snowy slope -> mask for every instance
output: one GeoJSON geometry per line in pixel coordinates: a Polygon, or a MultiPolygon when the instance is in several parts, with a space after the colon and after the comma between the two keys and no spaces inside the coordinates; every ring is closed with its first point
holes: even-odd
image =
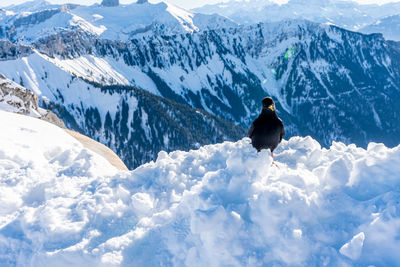
{"type": "Polygon", "coordinates": [[[41,11],[46,9],[57,8],[61,6],[61,5],[52,4],[49,2],[45,0],[30,0],[32,1],[27,1],[23,3],[11,5],[6,7],[4,7],[4,9],[9,10],[16,13],[25,12],[32,12],[41,11]]]}
{"type": "Polygon", "coordinates": [[[7,38],[13,41],[23,41],[28,43],[53,34],[76,30],[78,29],[105,39],[120,40],[128,40],[134,37],[158,34],[169,35],[181,33],[189,33],[201,30],[212,29],[219,27],[227,28],[237,26],[234,22],[218,15],[203,15],[190,12],[168,3],[163,2],[155,4],[146,2],[139,4],[135,2],[128,5],[121,5],[113,7],[108,7],[97,4],[91,6],[69,5],[52,5],[44,1],[39,0],[25,3],[21,5],[7,8],[0,15],[0,37],[7,38]]]}
{"type": "Polygon", "coordinates": [[[156,162],[144,165],[132,172],[118,172],[102,158],[85,149],[71,137],[58,128],[36,119],[0,111],[0,153],[0,265],[38,266],[227,266],[299,265],[304,266],[395,266],[400,264],[398,248],[400,185],[399,167],[400,147],[389,149],[382,145],[371,143],[367,150],[335,142],[330,149],[322,149],[314,139],[296,137],[282,143],[276,151],[275,159],[280,168],[272,166],[268,151],[256,153],[246,138],[236,143],[226,143],[203,147],[195,151],[186,152],[160,153],[156,162]]]}
{"type": "MultiPolygon", "coordinates": [[[[102,143],[111,148],[124,161],[128,168],[132,169],[155,158],[160,150],[172,151],[177,149],[186,150],[207,144],[229,140],[236,140],[246,135],[244,129],[201,110],[197,110],[175,102],[132,87],[117,86],[106,88],[87,82],[74,76],[75,68],[71,73],[62,69],[59,65],[70,67],[66,64],[56,65],[44,55],[35,53],[17,60],[0,61],[0,72],[11,79],[22,83],[40,97],[40,103],[44,108],[53,110],[64,122],[68,128],[73,129],[102,143]]],[[[105,65],[100,64],[94,71],[101,74],[105,65]]],[[[149,80],[152,85],[151,79],[143,80],[144,86],[149,80]]],[[[140,76],[134,77],[139,81],[140,76]]],[[[96,62],[104,63],[100,59],[96,62]]],[[[71,65],[76,67],[80,65],[71,65]]]]}

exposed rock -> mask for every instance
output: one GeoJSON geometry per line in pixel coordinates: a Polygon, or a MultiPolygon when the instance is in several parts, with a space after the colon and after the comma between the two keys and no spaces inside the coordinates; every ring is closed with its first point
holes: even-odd
{"type": "Polygon", "coordinates": [[[29,115],[35,117],[41,117],[38,104],[37,105],[38,99],[34,93],[27,89],[10,80],[6,79],[3,75],[0,74],[0,107],[1,109],[25,115],[29,115]]]}
{"type": "Polygon", "coordinates": [[[24,16],[19,18],[14,21],[14,25],[16,28],[24,26],[30,26],[41,23],[49,19],[53,16],[61,12],[61,9],[48,9],[50,10],[45,10],[38,12],[33,13],[30,15],[24,16]]]}
{"type": "MultiPolygon", "coordinates": [[[[0,40],[0,61],[12,60],[21,57],[27,56],[31,54],[33,52],[31,47],[23,45],[13,43],[9,41],[6,41],[0,40]]],[[[8,33],[4,33],[2,34],[7,34],[8,36],[8,33]]]]}
{"type": "Polygon", "coordinates": [[[48,110],[46,110],[46,113],[39,118],[45,121],[49,122],[55,125],[56,125],[61,128],[65,128],[66,130],[66,127],[62,120],[55,114],[52,112],[48,110]]]}
{"type": "Polygon", "coordinates": [[[24,115],[26,115],[41,119],[56,125],[62,128],[66,128],[63,122],[57,115],[52,112],[48,110],[43,109],[38,106],[38,98],[33,92],[26,88],[8,79],[4,76],[0,74],[0,109],[24,115]]]}

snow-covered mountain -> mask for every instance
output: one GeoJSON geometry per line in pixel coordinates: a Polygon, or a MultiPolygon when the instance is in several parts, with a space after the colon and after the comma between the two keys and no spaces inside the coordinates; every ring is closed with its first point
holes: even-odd
{"type": "MultiPolygon", "coordinates": [[[[381,34],[364,35],[333,26],[298,20],[238,26],[225,18],[191,13],[164,3],[152,5],[143,0],[131,5],[118,6],[118,1],[112,0],[102,6],[50,5],[44,1],[36,1],[0,10],[0,262],[0,266],[347,266],[400,266],[399,246],[400,156],[400,43],[385,40],[381,34]],[[296,135],[313,135],[320,143],[309,137],[294,137],[283,141],[274,152],[275,166],[268,151],[256,152],[242,127],[235,126],[232,121],[246,128],[259,112],[261,99],[270,94],[276,101],[279,115],[285,123],[288,137],[296,135]],[[131,169],[148,162],[132,171],[119,171],[99,154],[87,149],[63,129],[33,117],[40,117],[45,108],[59,114],[68,127],[79,131],[112,148],[131,169]],[[370,141],[383,142],[391,148],[370,141]],[[24,116],[2,110],[30,115],[24,116]],[[183,150],[169,153],[162,151],[183,150]]],[[[307,1],[310,9],[324,5],[329,16],[332,1],[307,1]]],[[[342,1],[346,11],[340,21],[347,21],[351,6],[342,1]]],[[[305,4],[299,0],[291,0],[290,5],[305,4]]],[[[272,12],[280,7],[270,3],[269,8],[272,12]]]]}
{"type": "Polygon", "coordinates": [[[52,9],[59,8],[63,5],[55,4],[51,4],[50,2],[43,0],[30,0],[32,1],[27,1],[20,4],[14,4],[4,7],[3,6],[3,10],[6,10],[10,12],[10,14],[15,13],[20,13],[27,12],[27,14],[29,14],[33,12],[42,11],[48,9],[52,9]]]}
{"type": "Polygon", "coordinates": [[[88,150],[58,127],[30,117],[0,111],[0,245],[0,266],[234,266],[398,266],[400,262],[398,233],[399,225],[400,178],[399,173],[400,147],[389,149],[381,144],[370,143],[367,150],[335,142],[329,149],[324,149],[311,138],[293,138],[282,143],[275,152],[275,160],[280,167],[272,166],[268,151],[257,153],[249,143],[249,139],[202,147],[198,150],[187,152],[160,153],[157,160],[130,172],[119,172],[104,159],[88,150]]]}
{"type": "MultiPolygon", "coordinates": [[[[364,35],[344,30],[333,26],[321,25],[305,21],[287,21],[279,23],[265,24],[171,36],[157,36],[133,39],[127,42],[104,40],[80,31],[54,35],[34,43],[30,56],[4,56],[0,66],[0,72],[17,82],[21,81],[36,93],[65,108],[79,124],[81,129],[86,129],[83,112],[68,107],[87,103],[88,93],[100,91],[75,76],[101,84],[115,84],[132,85],[163,97],[198,108],[204,109],[217,116],[241,124],[245,129],[259,112],[261,98],[271,94],[277,101],[279,113],[286,123],[288,136],[301,135],[311,135],[325,146],[329,146],[333,140],[365,146],[371,141],[380,141],[392,147],[400,142],[400,107],[396,104],[400,94],[400,52],[392,42],[385,41],[381,35],[364,35]]],[[[100,103],[91,102],[91,107],[99,109],[101,123],[105,122],[108,109],[100,103]]],[[[122,99],[124,94],[116,92],[113,99],[122,99]]],[[[92,136],[93,130],[87,129],[86,134],[96,139],[101,137],[92,136]]],[[[122,105],[117,101],[109,102],[111,107],[122,105]]],[[[14,54],[20,54],[16,46],[14,54]]]]}
{"type": "MultiPolygon", "coordinates": [[[[334,140],[366,147],[370,141],[384,142],[387,146],[396,146],[400,141],[400,109],[396,101],[400,95],[400,52],[396,43],[384,40],[380,34],[364,35],[332,26],[318,24],[302,20],[293,20],[236,27],[218,23],[220,17],[189,13],[166,4],[135,3],[130,5],[109,7],[97,4],[92,6],[52,6],[48,9],[45,2],[36,1],[24,12],[16,7],[6,10],[2,19],[4,25],[14,25],[12,32],[3,27],[4,40],[0,41],[0,73],[30,89],[38,95],[42,104],[56,112],[70,127],[111,147],[131,168],[154,158],[159,150],[190,149],[197,145],[243,137],[244,131],[217,118],[228,120],[247,128],[259,112],[261,99],[267,95],[273,96],[277,102],[278,110],[286,125],[288,136],[311,135],[327,148],[334,140]],[[137,24],[140,16],[145,16],[147,22],[172,17],[171,24],[163,23],[163,32],[149,31],[157,34],[113,36],[106,40],[106,31],[97,34],[93,27],[109,29],[109,34],[119,34],[123,27],[137,24]],[[208,21],[219,29],[198,31],[191,28],[191,20],[197,28],[206,29],[208,21]],[[154,110],[148,102],[153,98],[164,110],[154,110]],[[137,100],[142,90],[150,92],[142,102],[137,100]],[[83,24],[69,24],[75,15],[83,24]],[[187,105],[184,113],[180,112],[177,103],[187,105]],[[138,18],[130,18],[129,11],[138,12],[138,18]],[[199,122],[192,133],[192,118],[199,122]],[[184,29],[181,23],[186,17],[191,19],[183,24],[190,28],[184,29]],[[67,16],[66,24],[56,16],[67,16]],[[180,135],[173,134],[178,125],[181,130],[180,135]],[[159,117],[166,118],[163,125],[158,122],[159,117]],[[204,135],[201,129],[214,129],[204,135]],[[122,13],[117,22],[115,12],[122,13]],[[199,143],[195,135],[204,136],[199,143]],[[103,86],[116,85],[108,90],[103,86]],[[56,21],[61,27],[52,27],[56,21]]],[[[309,5],[318,5],[315,0],[309,5]]]]}
{"type": "MultiPolygon", "coordinates": [[[[382,5],[371,5],[359,4],[353,1],[331,0],[289,0],[286,4],[280,5],[276,4],[271,1],[259,0],[240,1],[234,0],[232,1],[209,5],[194,9],[194,11],[206,14],[219,14],[230,18],[236,22],[242,24],[250,24],[262,22],[276,22],[287,19],[305,19],[320,23],[325,23],[334,24],[343,28],[351,30],[358,30],[370,24],[375,23],[378,19],[394,15],[400,15],[400,3],[389,3],[382,5]]],[[[396,29],[396,25],[385,25],[390,29],[396,29]]],[[[391,37],[388,34],[387,38],[391,37]]]]}
{"type": "MultiPolygon", "coordinates": [[[[171,151],[179,149],[186,150],[207,144],[242,138],[246,134],[243,129],[208,113],[202,110],[196,110],[189,107],[130,86],[113,86],[105,87],[82,80],[52,65],[37,54],[33,54],[28,58],[23,59],[27,64],[27,71],[34,69],[41,72],[36,72],[35,81],[27,80],[27,85],[36,93],[41,96],[41,106],[52,110],[62,118],[68,128],[78,131],[108,146],[124,161],[128,168],[132,169],[155,158],[158,152],[162,150],[171,151]]],[[[21,100],[15,96],[21,91],[29,91],[9,80],[5,80],[8,90],[3,90],[3,81],[0,85],[0,109],[13,111],[21,100]],[[2,108],[4,103],[10,102],[10,99],[18,103],[9,108],[2,108]],[[6,94],[11,91],[12,95],[6,94]]],[[[26,72],[19,66],[8,65],[9,68],[19,73],[26,72]]],[[[48,114],[45,110],[39,108],[34,111],[48,114]]],[[[0,62],[7,65],[10,61],[0,62]]],[[[33,102],[26,101],[28,106],[33,102]]],[[[37,98],[31,92],[32,98],[37,98]]],[[[28,112],[19,112],[25,114],[28,112]]]]}
{"type": "Polygon", "coordinates": [[[38,104],[38,97],[31,91],[5,78],[4,76],[0,75],[0,110],[24,115],[39,119],[50,123],[59,127],[78,141],[86,148],[97,154],[102,156],[119,170],[127,171],[128,169],[119,157],[114,152],[104,145],[94,140],[75,131],[66,128],[62,120],[56,116],[53,112],[39,107],[38,104]]]}
{"type": "Polygon", "coordinates": [[[363,27],[363,28],[359,30],[364,33],[382,33],[385,37],[387,39],[396,41],[400,41],[400,13],[399,15],[395,15],[387,17],[382,18],[378,20],[374,23],[365,27],[363,27]]]}
{"type": "Polygon", "coordinates": [[[237,26],[234,22],[218,15],[203,15],[190,12],[168,3],[164,2],[153,4],[146,1],[136,2],[128,5],[106,6],[101,4],[97,4],[90,6],[70,5],[54,5],[42,0],[35,0],[37,1],[28,2],[21,5],[6,8],[0,17],[0,37],[14,41],[23,41],[28,43],[53,34],[76,30],[78,29],[105,39],[120,40],[128,40],[134,37],[158,34],[169,35],[181,33],[193,32],[208,29],[213,29],[221,27],[225,28],[237,26]]]}

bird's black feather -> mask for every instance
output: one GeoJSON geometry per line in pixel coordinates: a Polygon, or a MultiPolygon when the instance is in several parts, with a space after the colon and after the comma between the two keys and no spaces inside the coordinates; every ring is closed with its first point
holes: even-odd
{"type": "Polygon", "coordinates": [[[254,147],[259,151],[263,149],[270,149],[271,153],[278,145],[281,141],[285,133],[285,129],[282,121],[277,115],[275,109],[275,105],[272,98],[268,97],[263,99],[263,108],[261,114],[253,122],[249,130],[249,137],[251,138],[253,147],[254,147]]]}

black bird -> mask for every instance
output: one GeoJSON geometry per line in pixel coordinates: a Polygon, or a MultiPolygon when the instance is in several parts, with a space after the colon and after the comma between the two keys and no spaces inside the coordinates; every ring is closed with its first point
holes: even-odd
{"type": "Polygon", "coordinates": [[[285,134],[285,129],[282,120],[277,116],[276,111],[275,104],[271,97],[267,97],[262,100],[262,111],[260,115],[253,122],[250,128],[248,133],[250,138],[251,138],[253,147],[257,149],[258,152],[264,149],[270,149],[272,158],[273,158],[273,152],[280,142],[285,134]]]}

